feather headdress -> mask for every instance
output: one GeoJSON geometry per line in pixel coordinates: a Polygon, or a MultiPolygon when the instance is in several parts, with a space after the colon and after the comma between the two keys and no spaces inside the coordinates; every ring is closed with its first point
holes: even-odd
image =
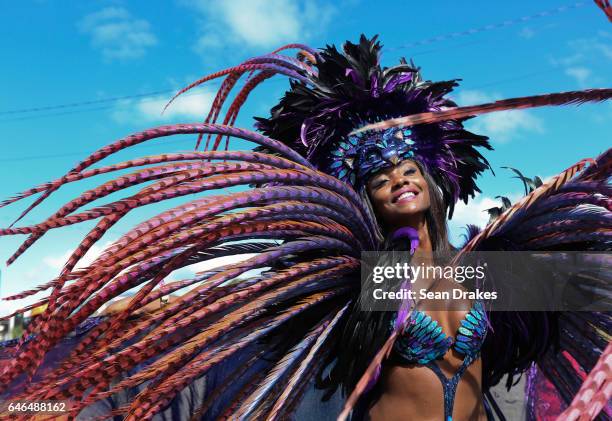
{"type": "Polygon", "coordinates": [[[350,135],[353,131],[367,124],[405,115],[440,111],[457,105],[446,96],[458,85],[456,80],[436,82],[424,81],[418,68],[402,59],[398,66],[384,68],[380,63],[381,45],[375,38],[369,39],[362,35],[358,44],[346,42],[341,53],[333,46],[325,48],[318,54],[317,71],[308,76],[308,83],[293,82],[290,89],[272,110],[270,118],[259,118],[257,126],[263,133],[280,141],[301,153],[318,168],[343,180],[358,188],[374,173],[382,168],[396,164],[398,160],[413,159],[423,164],[443,193],[444,201],[451,217],[455,202],[460,199],[466,201],[479,190],[475,183],[476,177],[490,165],[478,151],[478,147],[492,149],[486,138],[466,131],[461,123],[467,118],[451,119],[433,124],[412,125],[409,129],[383,132],[371,131],[350,135]]]}

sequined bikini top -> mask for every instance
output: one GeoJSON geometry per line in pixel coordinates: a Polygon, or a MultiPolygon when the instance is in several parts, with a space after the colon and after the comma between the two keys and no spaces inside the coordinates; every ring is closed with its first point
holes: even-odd
{"type": "Polygon", "coordinates": [[[415,310],[410,315],[394,345],[394,355],[401,363],[420,364],[432,369],[443,385],[444,405],[444,421],[451,421],[457,385],[461,377],[469,365],[478,358],[487,333],[488,327],[484,305],[477,300],[462,321],[455,337],[447,336],[437,322],[421,311],[415,310]],[[464,355],[464,359],[458,370],[451,378],[447,378],[435,361],[443,356],[452,348],[464,355]]]}
{"type": "Polygon", "coordinates": [[[477,300],[461,322],[455,338],[446,335],[436,320],[418,310],[412,312],[400,336],[395,343],[394,350],[402,359],[409,363],[416,363],[424,365],[430,362],[443,357],[451,347],[465,356],[477,356],[487,333],[487,323],[483,304],[477,300]]]}

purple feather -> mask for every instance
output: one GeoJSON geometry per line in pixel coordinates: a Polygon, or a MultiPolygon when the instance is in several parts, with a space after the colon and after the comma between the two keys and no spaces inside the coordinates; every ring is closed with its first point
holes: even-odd
{"type": "Polygon", "coordinates": [[[392,235],[392,241],[396,241],[400,239],[405,238],[410,241],[410,254],[413,255],[418,247],[419,241],[418,231],[411,227],[407,226],[397,229],[392,235]]]}

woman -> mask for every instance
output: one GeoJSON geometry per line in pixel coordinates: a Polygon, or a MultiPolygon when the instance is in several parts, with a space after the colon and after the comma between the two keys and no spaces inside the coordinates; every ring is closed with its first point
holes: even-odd
{"type": "MultiPolygon", "coordinates": [[[[444,408],[444,395],[448,394],[451,401],[457,405],[446,409],[454,419],[485,419],[485,414],[482,399],[482,371],[480,362],[477,358],[463,369],[467,370],[458,377],[457,392],[446,390],[440,393],[440,381],[437,372],[415,364],[414,359],[408,359],[409,369],[400,364],[388,366],[381,378],[382,395],[370,409],[369,414],[371,420],[416,419],[441,419],[444,408]]],[[[406,226],[416,229],[419,241],[416,251],[420,256],[432,258],[434,249],[426,220],[426,213],[430,213],[431,201],[435,202],[433,208],[441,209],[441,197],[435,188],[430,189],[427,179],[432,180],[415,161],[405,160],[396,166],[374,174],[367,183],[367,191],[379,220],[393,233],[406,226]]],[[[426,312],[442,329],[441,334],[453,338],[469,311],[434,310],[426,312]]],[[[442,359],[432,363],[438,365],[446,378],[453,378],[464,362],[464,355],[449,347],[438,352],[442,359]]],[[[453,290],[456,284],[443,280],[434,285],[430,280],[429,285],[413,284],[413,291],[425,286],[433,293],[453,290]]],[[[437,244],[436,250],[450,249],[447,239],[441,247],[437,244]]],[[[431,229],[441,231],[445,235],[445,223],[431,229]]],[[[426,304],[423,299],[419,304],[426,304]]],[[[401,352],[398,352],[401,361],[401,352]]]]}
{"type": "MultiPolygon", "coordinates": [[[[2,230],[0,234],[30,234],[11,262],[50,229],[93,219],[101,219],[70,258],[60,276],[39,289],[52,288],[46,312],[25,333],[33,338],[20,344],[10,365],[3,370],[1,392],[10,391],[11,399],[71,399],[73,416],[123,391],[139,388],[140,393],[108,414],[135,420],[150,419],[161,413],[195,381],[206,379],[206,397],[192,413],[194,419],[286,419],[294,413],[314,377],[330,396],[339,387],[349,396],[342,416],[382,418],[483,419],[483,393],[508,373],[509,381],[537,361],[569,402],[581,383],[578,368],[566,370],[562,379],[549,369],[549,331],[562,336],[569,325],[543,314],[487,314],[477,302],[465,302],[467,311],[433,311],[404,300],[398,312],[363,312],[359,283],[361,251],[403,250],[428,261],[436,257],[429,253],[451,251],[446,232],[446,217],[451,218],[456,201],[466,201],[479,191],[474,179],[490,166],[475,148],[490,148],[487,138],[470,133],[461,126],[464,118],[501,109],[609,99],[612,93],[606,89],[526,98],[462,109],[445,97],[457,82],[425,82],[415,67],[404,62],[387,69],[379,65],[380,44],[363,36],[358,44],[346,43],[342,53],[331,47],[318,51],[302,45],[291,45],[197,81],[192,86],[226,75],[205,123],[161,127],[126,137],[91,155],[62,178],[27,191],[18,198],[42,192],[34,207],[65,183],[127,168],[144,167],[83,194],[41,224],[2,230]],[[264,80],[280,73],[291,77],[291,87],[268,117],[258,119],[260,134],[215,123],[233,87],[245,72],[250,76],[228,109],[223,124],[232,124],[249,93],[264,80]],[[87,250],[113,225],[132,209],[174,198],[239,185],[252,187],[243,191],[199,197],[144,222],[118,240],[86,269],[73,269],[87,250]],[[152,139],[184,133],[217,136],[211,150],[204,152],[172,153],[92,169],[88,167],[122,149],[152,139]],[[75,349],[43,378],[25,386],[23,374],[35,374],[48,353],[104,303],[133,288],[140,289],[124,308],[89,331],[75,349]],[[253,257],[176,282],[161,283],[172,271],[210,258],[255,253],[253,257]],[[254,152],[218,151],[224,136],[242,138],[261,145],[254,152]],[[141,319],[129,319],[148,304],[189,287],[194,289],[141,319]],[[78,210],[93,201],[146,182],[142,190],[94,209],[78,210]],[[363,126],[394,116],[418,119],[399,128],[363,131],[363,126]],[[467,321],[473,340],[463,341],[456,332],[460,321],[467,321]],[[278,53],[289,48],[299,48],[297,59],[278,53]],[[240,278],[241,274],[258,268],[264,271],[257,277],[240,278]]],[[[543,210],[572,224],[584,216],[583,204],[600,208],[592,235],[578,229],[554,238],[554,246],[605,251],[610,232],[600,228],[610,213],[605,206],[608,153],[598,158],[597,165],[578,163],[513,207],[473,238],[464,249],[503,249],[546,250],[551,247],[550,227],[543,221],[538,227],[546,232],[526,238],[516,227],[541,217],[543,210]],[[587,186],[599,196],[581,194],[587,186]]],[[[610,317],[587,313],[575,316],[592,327],[554,348],[555,356],[562,351],[575,356],[581,370],[590,371],[607,343],[604,333],[610,317]],[[576,353],[575,341],[592,349],[588,354],[576,353]]],[[[432,290],[449,288],[445,283],[435,283],[432,290]]]]}
{"type": "MultiPolygon", "coordinates": [[[[465,362],[464,354],[447,345],[439,349],[434,349],[436,355],[425,365],[419,363],[418,359],[403,354],[401,345],[404,341],[410,349],[410,332],[406,332],[406,337],[399,340],[392,363],[385,366],[378,389],[378,395],[370,405],[368,415],[370,420],[430,419],[444,419],[452,415],[453,419],[486,419],[482,396],[482,369],[478,354],[480,343],[474,351],[474,358],[465,362]],[[456,386],[439,386],[454,377],[458,379],[456,386]],[[445,408],[445,395],[448,401],[445,408]]],[[[420,261],[433,259],[433,250],[448,250],[452,248],[447,239],[445,221],[436,226],[431,216],[442,211],[442,199],[431,178],[416,161],[404,160],[397,165],[373,174],[367,182],[367,192],[378,219],[388,232],[392,233],[407,227],[415,228],[418,239],[418,246],[415,251],[420,261]],[[436,242],[432,241],[429,232],[440,232],[436,242]],[[428,227],[427,216],[430,216],[432,228],[428,227]]],[[[427,308],[426,314],[432,318],[432,324],[442,328],[438,335],[453,338],[469,312],[427,308]]],[[[433,293],[451,291],[459,285],[443,279],[436,282],[429,280],[424,284],[418,281],[412,284],[413,291],[424,287],[433,293]]],[[[427,307],[427,299],[418,300],[417,308],[427,307]]],[[[464,304],[469,311],[469,303],[461,302],[467,300],[455,300],[453,305],[464,304]]],[[[411,263],[418,266],[414,258],[411,263]]]]}

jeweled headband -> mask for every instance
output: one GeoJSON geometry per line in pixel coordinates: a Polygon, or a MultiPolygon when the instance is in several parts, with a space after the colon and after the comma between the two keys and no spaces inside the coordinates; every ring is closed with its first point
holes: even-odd
{"type": "Polygon", "coordinates": [[[406,128],[402,129],[393,128],[382,131],[365,132],[349,136],[347,140],[339,143],[337,149],[331,152],[332,160],[330,167],[330,174],[359,188],[372,176],[382,169],[395,165],[406,159],[415,159],[415,143],[411,138],[411,130],[406,128]]]}

